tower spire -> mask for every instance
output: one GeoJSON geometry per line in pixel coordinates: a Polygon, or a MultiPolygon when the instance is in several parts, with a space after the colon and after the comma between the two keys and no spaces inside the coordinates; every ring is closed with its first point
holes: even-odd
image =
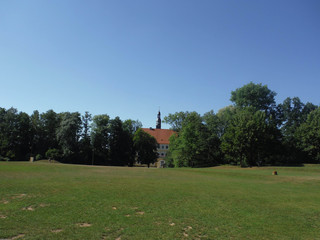
{"type": "Polygon", "coordinates": [[[160,106],[159,109],[157,117],[156,125],[156,129],[161,129],[161,119],[160,106]]]}

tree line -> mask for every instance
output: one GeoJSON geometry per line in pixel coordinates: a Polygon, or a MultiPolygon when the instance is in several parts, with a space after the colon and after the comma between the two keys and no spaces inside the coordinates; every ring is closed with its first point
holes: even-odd
{"type": "Polygon", "coordinates": [[[272,91],[265,85],[250,83],[231,92],[231,100],[233,104],[220,110],[215,114],[212,110],[201,116],[196,112],[176,112],[165,117],[164,122],[171,125],[172,130],[178,131],[176,135],[171,136],[169,151],[167,155],[167,165],[173,167],[202,167],[223,164],[231,164],[244,166],[277,165],[298,165],[305,162],[314,163],[320,163],[320,107],[310,103],[302,103],[298,97],[287,98],[280,104],[276,104],[275,99],[276,93],[272,91]]]}
{"type": "Polygon", "coordinates": [[[156,160],[157,156],[155,156],[157,146],[155,139],[141,130],[142,125],[140,121],[130,119],[123,121],[118,117],[112,119],[106,114],[93,116],[87,111],[83,116],[78,112],[69,112],[57,113],[52,110],[40,114],[36,109],[30,117],[27,113],[21,112],[14,108],[6,109],[0,107],[0,160],[28,160],[33,156],[35,160],[46,159],[52,159],[67,163],[81,164],[126,166],[132,166],[136,160],[141,163],[148,165],[156,160]],[[148,149],[149,153],[145,153],[144,149],[148,149]]]}
{"type": "MultiPolygon", "coordinates": [[[[196,112],[176,112],[165,117],[164,122],[170,125],[178,133],[171,136],[169,150],[166,163],[168,167],[203,167],[224,164],[231,164],[245,166],[274,165],[298,165],[304,162],[315,163],[320,163],[320,107],[311,103],[302,103],[298,97],[286,98],[281,104],[276,104],[275,99],[276,93],[264,85],[252,82],[231,92],[231,100],[233,104],[222,109],[215,113],[211,111],[201,115],[196,112]]],[[[53,159],[68,163],[82,164],[132,166],[135,161],[149,165],[157,160],[157,141],[141,129],[142,125],[140,121],[130,119],[123,121],[118,117],[112,119],[106,114],[93,116],[87,111],[83,116],[78,112],[69,112],[57,113],[52,110],[40,114],[37,110],[30,115],[13,108],[8,109],[0,108],[0,160],[27,160],[31,157],[37,159],[53,159]]]]}

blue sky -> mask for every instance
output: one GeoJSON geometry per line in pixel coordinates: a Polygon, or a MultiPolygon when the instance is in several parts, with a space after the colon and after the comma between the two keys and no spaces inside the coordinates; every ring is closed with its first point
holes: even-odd
{"type": "Polygon", "coordinates": [[[30,114],[36,109],[42,112],[52,109],[57,112],[70,111],[89,112],[94,115],[107,113],[112,117],[118,116],[122,119],[139,119],[145,127],[155,126],[156,115],[160,105],[162,116],[179,111],[196,111],[202,114],[212,109],[216,112],[220,109],[230,104],[230,92],[250,82],[261,83],[277,93],[277,103],[281,102],[287,97],[298,96],[304,102],[320,103],[320,1],[271,0],[220,0],[172,0],[168,1],[138,0],[107,1],[53,0],[31,0],[25,1],[1,0],[0,8],[0,107],[8,108],[13,107],[30,114]]]}

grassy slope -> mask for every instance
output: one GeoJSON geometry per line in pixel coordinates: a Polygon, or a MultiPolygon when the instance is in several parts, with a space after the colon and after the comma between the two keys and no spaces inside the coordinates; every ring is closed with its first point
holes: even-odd
{"type": "Polygon", "coordinates": [[[320,166],[314,166],[286,168],[260,168],[244,169],[229,167],[219,167],[208,169],[158,169],[136,168],[98,167],[40,163],[0,163],[0,239],[18,236],[25,239],[178,239],[320,239],[320,166]],[[79,227],[80,223],[90,223],[91,227],[79,227]],[[271,176],[273,170],[278,170],[279,176],[271,176]],[[60,232],[52,232],[52,230],[63,230],[60,232]]]}

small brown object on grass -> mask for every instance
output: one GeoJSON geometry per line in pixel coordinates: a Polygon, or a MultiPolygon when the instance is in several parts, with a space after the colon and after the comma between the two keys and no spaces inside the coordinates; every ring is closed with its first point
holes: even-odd
{"type": "Polygon", "coordinates": [[[272,175],[278,175],[277,171],[273,171],[272,175]]]}

